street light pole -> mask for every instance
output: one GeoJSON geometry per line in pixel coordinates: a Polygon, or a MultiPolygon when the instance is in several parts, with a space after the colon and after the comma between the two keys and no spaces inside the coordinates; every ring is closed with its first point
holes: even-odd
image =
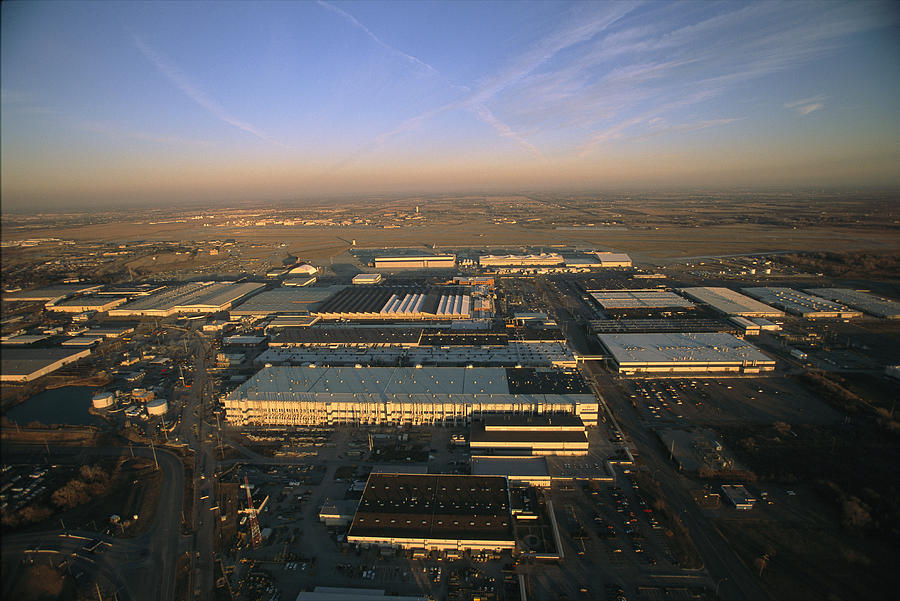
{"type": "Polygon", "coordinates": [[[718,600],[719,589],[719,585],[720,586],[722,582],[728,579],[727,576],[718,580],[716,585],[715,592],[715,596],[718,600]]]}

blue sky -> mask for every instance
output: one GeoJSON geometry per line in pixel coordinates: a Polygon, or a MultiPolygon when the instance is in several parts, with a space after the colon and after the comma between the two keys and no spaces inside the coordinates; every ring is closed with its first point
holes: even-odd
{"type": "Polygon", "coordinates": [[[262,199],[365,192],[741,185],[894,185],[900,183],[900,12],[894,3],[845,2],[730,2],[677,2],[419,2],[3,2],[2,7],[2,113],[2,197],[7,205],[119,200],[123,202],[262,199]]]}

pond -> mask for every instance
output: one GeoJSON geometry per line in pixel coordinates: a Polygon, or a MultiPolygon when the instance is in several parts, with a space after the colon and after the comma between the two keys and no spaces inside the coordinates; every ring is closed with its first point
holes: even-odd
{"type": "Polygon", "coordinates": [[[99,389],[94,387],[82,386],[69,386],[44,391],[5,412],[6,416],[12,421],[24,426],[32,422],[39,422],[45,425],[99,425],[103,423],[101,419],[89,413],[92,402],[92,397],[99,389]]]}

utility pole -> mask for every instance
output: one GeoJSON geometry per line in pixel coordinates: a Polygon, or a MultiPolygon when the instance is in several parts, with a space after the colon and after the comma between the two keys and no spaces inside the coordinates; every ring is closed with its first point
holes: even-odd
{"type": "Polygon", "coordinates": [[[134,455],[132,443],[133,442],[129,441],[129,447],[131,454],[132,458],[136,457],[134,455]]]}
{"type": "Polygon", "coordinates": [[[102,601],[102,598],[99,587],[99,583],[95,581],[95,584],[98,596],[99,601],[102,601]]]}
{"type": "Polygon", "coordinates": [[[155,448],[151,440],[150,446],[153,454],[155,465],[157,470],[159,469],[155,448]]]}

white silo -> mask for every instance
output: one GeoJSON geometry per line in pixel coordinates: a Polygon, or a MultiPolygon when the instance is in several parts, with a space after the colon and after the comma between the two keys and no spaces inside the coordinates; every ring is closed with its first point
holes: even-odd
{"type": "Polygon", "coordinates": [[[106,392],[100,392],[92,396],[92,404],[95,409],[107,409],[115,405],[115,397],[113,393],[108,391],[106,392]]]}
{"type": "Polygon", "coordinates": [[[150,401],[147,403],[146,408],[148,413],[151,417],[156,416],[160,416],[164,415],[167,411],[168,407],[167,402],[165,399],[158,398],[150,401]]]}

